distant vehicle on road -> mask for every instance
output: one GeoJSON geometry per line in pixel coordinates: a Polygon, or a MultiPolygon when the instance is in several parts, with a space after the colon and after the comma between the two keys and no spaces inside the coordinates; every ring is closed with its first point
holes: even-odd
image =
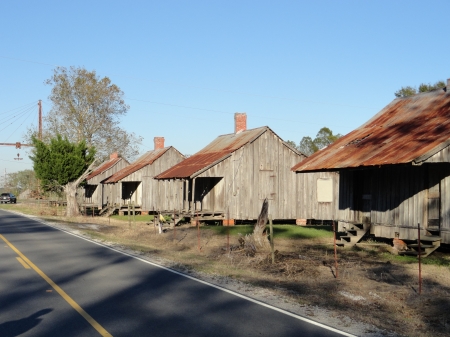
{"type": "Polygon", "coordinates": [[[17,198],[11,193],[2,193],[0,196],[0,202],[3,203],[17,203],[17,198]]]}

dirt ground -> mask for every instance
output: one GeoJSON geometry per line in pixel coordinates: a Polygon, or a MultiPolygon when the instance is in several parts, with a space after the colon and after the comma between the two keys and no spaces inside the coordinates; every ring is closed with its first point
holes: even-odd
{"type": "Polygon", "coordinates": [[[270,248],[260,248],[255,256],[249,256],[240,248],[237,236],[230,236],[231,251],[227,252],[227,235],[217,235],[214,230],[200,230],[185,224],[161,234],[151,225],[139,223],[130,226],[126,223],[102,218],[81,218],[71,223],[61,217],[49,217],[44,213],[48,223],[85,235],[119,249],[135,253],[157,263],[231,289],[249,296],[360,336],[450,336],[450,253],[436,251],[431,256],[436,263],[422,265],[423,282],[421,295],[418,294],[418,263],[411,259],[403,261],[386,252],[386,248],[370,246],[366,248],[338,249],[338,271],[335,267],[333,244],[331,239],[275,239],[275,265],[271,262],[270,248]]]}

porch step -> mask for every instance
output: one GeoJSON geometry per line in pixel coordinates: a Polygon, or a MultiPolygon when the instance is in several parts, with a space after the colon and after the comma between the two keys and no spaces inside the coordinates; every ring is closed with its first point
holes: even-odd
{"type": "MultiPolygon", "coordinates": [[[[434,245],[426,244],[422,244],[420,245],[421,249],[429,248],[433,248],[435,247],[434,245]]],[[[419,244],[417,243],[415,244],[408,244],[407,246],[411,248],[419,248],[419,244]]]]}
{"type": "Polygon", "coordinates": [[[107,207],[105,212],[103,212],[102,216],[104,217],[108,217],[113,214],[116,210],[118,210],[120,209],[116,206],[109,206],[107,207]]]}
{"type": "Polygon", "coordinates": [[[108,206],[104,206],[99,212],[98,215],[102,215],[104,213],[108,211],[109,207],[108,206]]]}
{"type": "Polygon", "coordinates": [[[426,236],[421,236],[420,240],[423,241],[430,241],[432,242],[437,241],[441,241],[441,237],[440,236],[432,235],[424,235],[426,236]]]}
{"type": "MultiPolygon", "coordinates": [[[[412,250],[408,251],[402,251],[398,252],[398,255],[407,256],[417,256],[419,255],[418,251],[412,250]]],[[[422,251],[421,254],[421,256],[425,257],[428,256],[425,251],[422,251]]]]}
{"type": "MultiPolygon", "coordinates": [[[[428,256],[440,247],[441,242],[441,238],[440,236],[432,235],[427,235],[425,236],[421,236],[420,241],[420,250],[421,248],[420,256],[426,257],[428,256]],[[429,242],[427,243],[421,243],[423,242],[429,242]]],[[[406,245],[412,250],[407,251],[399,252],[399,255],[413,255],[418,256],[419,254],[418,250],[419,248],[419,242],[415,243],[406,245]]]]}
{"type": "Polygon", "coordinates": [[[339,246],[349,246],[351,247],[357,244],[362,238],[370,229],[370,224],[350,224],[348,230],[346,227],[346,231],[347,235],[343,236],[340,237],[340,242],[336,244],[339,246]]]}

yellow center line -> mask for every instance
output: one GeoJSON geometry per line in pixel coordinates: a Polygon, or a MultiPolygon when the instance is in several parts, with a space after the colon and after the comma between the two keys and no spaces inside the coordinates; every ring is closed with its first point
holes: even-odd
{"type": "Polygon", "coordinates": [[[108,332],[84,310],[66,293],[55,283],[43,272],[35,265],[22,253],[13,245],[2,235],[0,233],[0,238],[12,249],[19,255],[21,259],[40,275],[55,291],[59,293],[61,297],[73,307],[93,328],[99,332],[101,336],[108,337],[112,337],[112,335],[108,332]]]}
{"type": "Polygon", "coordinates": [[[30,269],[30,266],[20,257],[16,257],[16,258],[22,265],[25,269],[30,269]]]}

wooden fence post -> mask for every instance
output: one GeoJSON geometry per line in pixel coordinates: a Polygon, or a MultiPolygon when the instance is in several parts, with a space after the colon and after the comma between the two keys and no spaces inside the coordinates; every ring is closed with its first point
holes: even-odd
{"type": "Polygon", "coordinates": [[[272,264],[276,263],[275,262],[274,244],[273,231],[273,227],[272,216],[273,215],[269,214],[269,218],[270,234],[270,244],[271,248],[272,264]]]}
{"type": "Polygon", "coordinates": [[[336,273],[335,277],[337,280],[338,276],[338,268],[337,253],[336,236],[336,232],[335,223],[333,219],[332,223],[334,236],[334,249],[335,267],[336,273]]]}

